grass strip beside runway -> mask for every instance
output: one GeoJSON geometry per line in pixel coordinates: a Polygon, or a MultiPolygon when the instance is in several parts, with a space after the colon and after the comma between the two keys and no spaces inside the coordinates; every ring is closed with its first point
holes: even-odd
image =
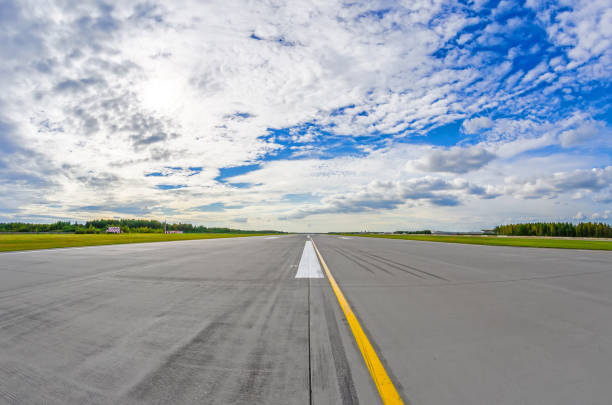
{"type": "Polygon", "coordinates": [[[482,245],[545,248],[578,249],[591,250],[612,250],[612,241],[608,240],[604,240],[568,238],[564,239],[559,238],[517,237],[477,236],[434,235],[396,235],[374,234],[342,234],[346,236],[383,238],[452,243],[471,244],[482,245]]]}
{"type": "Polygon", "coordinates": [[[157,242],[202,239],[229,238],[238,237],[269,235],[267,234],[231,234],[195,233],[173,234],[151,233],[125,233],[123,234],[0,234],[0,252],[57,248],[89,246],[104,245],[138,243],[157,242]]]}

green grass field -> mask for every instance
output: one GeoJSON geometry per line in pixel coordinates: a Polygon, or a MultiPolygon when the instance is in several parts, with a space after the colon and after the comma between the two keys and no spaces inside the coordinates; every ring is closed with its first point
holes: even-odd
{"type": "Polygon", "coordinates": [[[380,238],[399,239],[452,243],[472,244],[483,245],[546,248],[576,249],[595,250],[612,250],[612,241],[608,240],[597,240],[591,239],[587,240],[572,238],[561,239],[559,238],[535,238],[505,237],[487,236],[489,237],[477,236],[459,236],[425,235],[381,235],[343,234],[347,236],[372,237],[380,238]]]}
{"type": "Polygon", "coordinates": [[[268,235],[266,234],[212,234],[198,233],[175,234],[147,233],[126,233],[124,234],[0,234],[0,252],[26,250],[57,248],[87,246],[121,244],[155,242],[188,240],[201,239],[225,238],[268,235]]]}

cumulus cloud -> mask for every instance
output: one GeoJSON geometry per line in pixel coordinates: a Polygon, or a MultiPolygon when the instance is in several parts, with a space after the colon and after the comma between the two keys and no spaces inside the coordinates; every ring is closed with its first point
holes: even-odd
{"type": "Polygon", "coordinates": [[[612,166],[608,166],[600,169],[595,168],[590,170],[577,170],[569,172],[558,172],[551,175],[528,179],[521,179],[512,177],[506,178],[507,192],[518,197],[525,198],[550,198],[558,196],[559,194],[580,191],[597,192],[605,189],[612,184],[612,166]]]}
{"type": "Polygon", "coordinates": [[[524,118],[502,118],[495,120],[492,127],[482,131],[478,136],[480,146],[490,151],[500,158],[510,158],[526,152],[552,146],[560,146],[566,148],[591,148],[595,146],[605,148],[612,146],[612,129],[606,121],[595,119],[592,113],[575,110],[565,118],[555,120],[524,118]]]}
{"type": "MultiPolygon", "coordinates": [[[[250,218],[249,224],[284,227],[276,218],[314,202],[282,200],[285,194],[308,194],[331,210],[345,209],[373,213],[399,209],[412,203],[424,207],[446,207],[448,213],[471,201],[498,195],[500,189],[517,190],[517,195],[557,196],[563,193],[548,167],[538,167],[529,179],[504,182],[513,173],[500,169],[503,162],[527,153],[562,146],[569,151],[604,150],[610,143],[609,123],[602,117],[610,102],[598,97],[610,84],[609,8],[604,1],[568,1],[560,9],[555,2],[528,2],[537,19],[510,16],[508,2],[464,6],[440,0],[429,2],[306,2],[297,7],[291,2],[258,3],[237,1],[179,2],[165,6],[131,0],[110,5],[88,2],[71,3],[23,1],[3,1],[0,24],[0,152],[0,210],[58,218],[75,215],[121,214],[138,201],[157,201],[134,215],[174,215],[177,220],[200,222],[250,218]],[[461,174],[469,184],[419,192],[415,179],[424,172],[443,172],[449,185],[461,174]],[[220,169],[254,164],[262,167],[235,180],[252,186],[235,188],[216,179],[220,169]],[[217,203],[245,206],[244,213],[207,212],[190,209],[217,203]],[[108,211],[100,211],[99,190],[105,192],[108,211]],[[396,184],[384,192],[383,182],[396,184]]],[[[608,188],[590,188],[594,204],[605,204],[608,188]]],[[[575,157],[564,171],[588,167],[581,159],[575,157]]],[[[595,206],[588,212],[604,212],[595,206]]]]}
{"type": "Polygon", "coordinates": [[[465,120],[462,124],[462,128],[465,133],[470,134],[475,134],[479,132],[484,129],[488,129],[493,127],[493,122],[490,118],[486,117],[476,117],[471,119],[465,120]]]}
{"type": "Polygon", "coordinates": [[[612,40],[612,34],[609,29],[612,16],[608,3],[604,0],[580,0],[567,4],[541,3],[531,6],[535,9],[540,20],[546,23],[546,31],[550,39],[559,45],[568,47],[570,49],[567,54],[570,61],[566,68],[571,69],[581,66],[581,72],[598,75],[609,75],[611,67],[608,63],[612,55],[610,44],[612,40]],[[587,61],[594,61],[588,66],[582,65],[587,61]]]}
{"type": "Polygon", "coordinates": [[[291,219],[300,219],[311,215],[337,213],[345,214],[396,209],[400,206],[410,202],[417,203],[424,203],[432,206],[449,207],[460,205],[462,197],[473,196],[480,198],[494,198],[498,196],[494,191],[468,182],[460,179],[450,181],[440,178],[430,177],[395,182],[375,181],[359,190],[345,194],[335,194],[323,199],[322,204],[296,210],[287,217],[291,219]]]}
{"type": "Polygon", "coordinates": [[[603,138],[609,137],[612,133],[612,131],[601,122],[589,120],[574,127],[563,131],[559,136],[559,140],[562,147],[570,147],[583,144],[598,137],[603,138]]]}
{"type": "Polygon", "coordinates": [[[119,177],[111,173],[101,173],[97,174],[91,174],[75,177],[78,181],[89,187],[97,189],[104,189],[112,187],[117,187],[120,179],[119,177]]]}
{"type": "Polygon", "coordinates": [[[58,186],[55,177],[58,173],[57,168],[46,159],[44,155],[23,145],[23,140],[17,130],[17,126],[8,120],[4,119],[0,115],[0,214],[22,214],[26,212],[29,204],[34,203],[45,203],[49,201],[49,191],[58,186]]]}
{"type": "Polygon", "coordinates": [[[602,213],[596,212],[592,214],[591,213],[590,219],[595,220],[606,220],[610,218],[611,211],[610,210],[606,210],[602,213]]]}
{"type": "Polygon", "coordinates": [[[431,172],[446,172],[463,174],[464,173],[481,168],[495,158],[494,154],[482,148],[466,148],[457,147],[446,150],[435,149],[428,153],[415,166],[421,170],[431,172]]]}
{"type": "Polygon", "coordinates": [[[102,201],[100,204],[96,205],[81,206],[72,208],[72,211],[79,212],[91,212],[101,216],[108,215],[111,213],[118,213],[122,215],[139,216],[145,216],[152,213],[152,207],[156,203],[149,201],[140,201],[129,203],[118,204],[113,201],[102,201]]]}

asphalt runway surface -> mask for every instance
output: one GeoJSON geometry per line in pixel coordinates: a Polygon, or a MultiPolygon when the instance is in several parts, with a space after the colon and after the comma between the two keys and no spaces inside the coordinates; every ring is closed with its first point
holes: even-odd
{"type": "MultiPolygon", "coordinates": [[[[293,235],[87,247],[0,254],[0,404],[377,404],[382,400],[328,279],[317,269],[305,235],[293,235]]],[[[321,235],[312,235],[316,245],[406,404],[611,404],[612,393],[612,256],[610,252],[484,246],[321,235]]]]}

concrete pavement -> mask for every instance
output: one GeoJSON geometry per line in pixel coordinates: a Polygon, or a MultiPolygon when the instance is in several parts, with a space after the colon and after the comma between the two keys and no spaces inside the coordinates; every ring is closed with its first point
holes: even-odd
{"type": "Polygon", "coordinates": [[[316,236],[314,240],[389,371],[404,399],[412,404],[483,404],[609,404],[612,397],[612,386],[609,382],[612,375],[612,256],[610,252],[482,246],[354,237],[316,236]]]}
{"type": "Polygon", "coordinates": [[[111,246],[2,254],[0,260],[0,402],[29,404],[38,403],[136,403],[181,404],[202,403],[219,404],[240,403],[303,404],[309,402],[308,311],[308,280],[294,280],[295,267],[301,256],[305,237],[243,238],[111,246]]]}
{"type": "MultiPolygon", "coordinates": [[[[326,278],[295,278],[307,239],[303,234],[274,238],[258,237],[107,246],[0,254],[0,403],[238,404],[375,404],[381,401],[355,340],[326,278]]],[[[412,404],[608,404],[612,394],[609,378],[612,373],[612,253],[603,252],[497,247],[318,235],[312,237],[404,400],[412,404]]],[[[318,274],[309,260],[307,274],[318,274]]]]}

